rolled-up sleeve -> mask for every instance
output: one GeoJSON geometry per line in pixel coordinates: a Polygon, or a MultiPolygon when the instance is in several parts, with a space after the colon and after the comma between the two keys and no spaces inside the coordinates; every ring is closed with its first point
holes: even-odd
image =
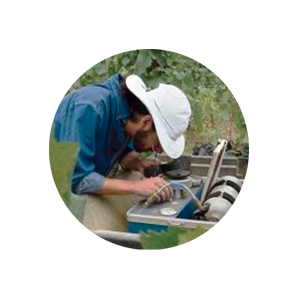
{"type": "Polygon", "coordinates": [[[102,187],[104,183],[105,177],[96,172],[92,172],[86,176],[81,180],[76,188],[74,188],[73,192],[76,194],[81,194],[94,193],[100,190],[102,187]]]}

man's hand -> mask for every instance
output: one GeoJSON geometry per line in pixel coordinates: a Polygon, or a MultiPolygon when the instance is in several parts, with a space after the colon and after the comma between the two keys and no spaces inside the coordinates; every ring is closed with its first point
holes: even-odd
{"type": "MultiPolygon", "coordinates": [[[[168,184],[161,175],[156,177],[147,178],[139,180],[124,180],[118,179],[106,178],[102,187],[96,194],[105,195],[137,195],[143,197],[148,197],[154,193],[157,193],[160,188],[168,184]]],[[[169,200],[173,197],[173,190],[171,186],[167,186],[158,194],[163,202],[169,200]]]]}
{"type": "MultiPolygon", "coordinates": [[[[147,197],[158,191],[161,187],[162,187],[169,183],[162,178],[162,177],[158,176],[157,177],[153,177],[144,179],[137,181],[134,182],[135,186],[134,191],[137,195],[147,197]]],[[[173,196],[173,190],[171,186],[168,186],[162,190],[158,195],[161,197],[162,201],[166,201],[172,198],[173,196]]]]}

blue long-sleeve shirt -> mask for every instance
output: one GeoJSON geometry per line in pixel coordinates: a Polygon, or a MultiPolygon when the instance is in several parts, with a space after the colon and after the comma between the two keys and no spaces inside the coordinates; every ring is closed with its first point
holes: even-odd
{"type": "Polygon", "coordinates": [[[115,163],[126,153],[133,150],[130,138],[125,136],[124,127],[129,115],[129,109],[127,101],[123,96],[120,82],[122,79],[121,75],[117,74],[103,82],[92,84],[72,92],[64,97],[57,111],[54,119],[55,125],[55,138],[59,141],[71,141],[78,142],[80,147],[76,165],[72,177],[72,191],[77,194],[90,193],[94,193],[102,188],[105,178],[115,163]]]}

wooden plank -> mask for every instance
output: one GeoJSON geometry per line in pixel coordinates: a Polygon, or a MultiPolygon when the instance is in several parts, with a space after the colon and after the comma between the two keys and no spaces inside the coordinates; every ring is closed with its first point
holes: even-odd
{"type": "MultiPolygon", "coordinates": [[[[207,176],[210,165],[202,164],[192,164],[191,167],[191,173],[192,173],[199,176],[207,176]]],[[[219,178],[220,177],[227,175],[235,176],[239,177],[238,174],[237,170],[237,166],[221,166],[219,174],[219,178]]]]}

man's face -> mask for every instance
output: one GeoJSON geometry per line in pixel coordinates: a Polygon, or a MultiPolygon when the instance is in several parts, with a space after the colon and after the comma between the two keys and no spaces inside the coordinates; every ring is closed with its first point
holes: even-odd
{"type": "Polygon", "coordinates": [[[149,130],[137,130],[133,138],[133,142],[135,150],[138,152],[147,152],[155,150],[154,151],[162,154],[163,150],[163,149],[160,144],[159,140],[156,133],[153,129],[149,130]]]}

